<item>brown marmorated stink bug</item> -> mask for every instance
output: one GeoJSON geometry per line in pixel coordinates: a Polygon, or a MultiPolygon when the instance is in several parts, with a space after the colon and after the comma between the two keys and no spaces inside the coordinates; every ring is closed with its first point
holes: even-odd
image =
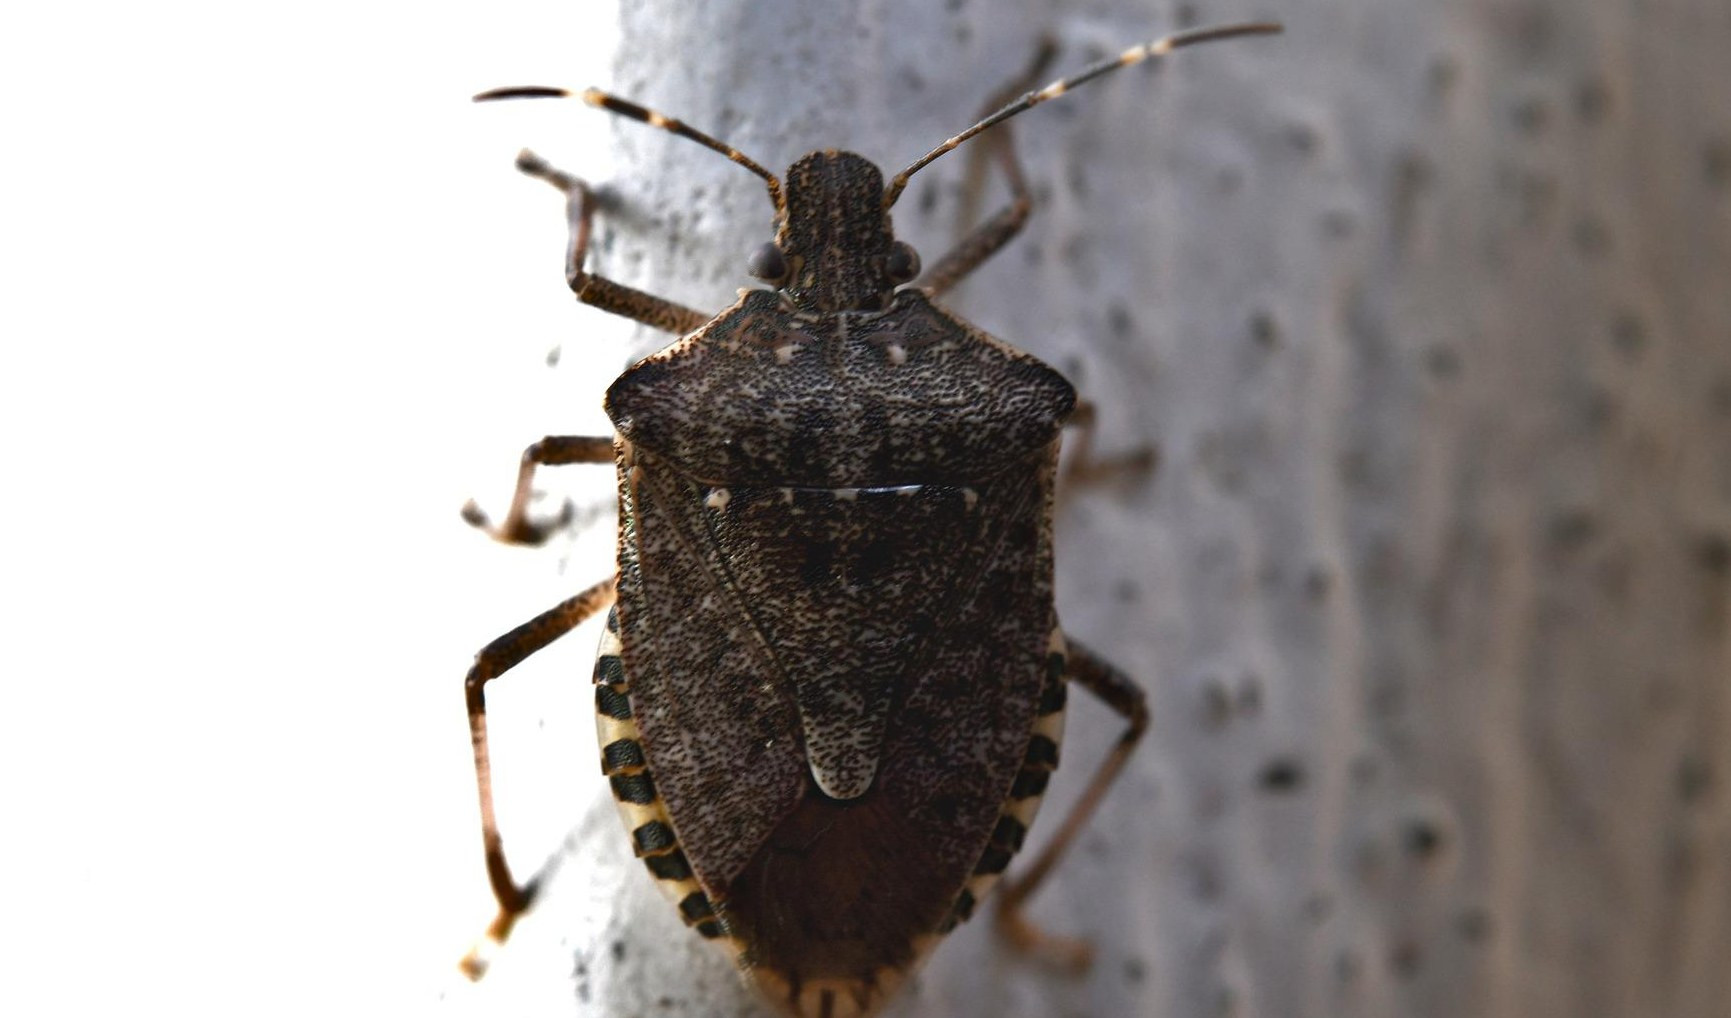
{"type": "MultiPolygon", "coordinates": [[[[981,132],[1099,75],[1199,42],[1280,30],[1264,22],[1178,32],[1017,97],[884,182],[880,170],[859,155],[827,149],[801,157],[781,180],[733,148],[657,112],[591,89],[584,101],[706,145],[765,179],[775,209],[776,237],[750,256],[748,272],[765,283],[713,317],[584,271],[595,201],[586,185],[525,153],[518,167],[566,192],[572,228],[567,279],[581,301],[683,337],[624,372],[605,395],[614,436],[546,438],[525,450],[510,512],[496,527],[471,503],[464,516],[505,542],[539,542],[549,530],[527,520],[533,472],[541,464],[614,463],[619,499],[618,572],[484,647],[466,680],[488,874],[501,911],[482,946],[501,941],[536,896],[538,878],[519,885],[506,863],[491,801],[484,686],[610,604],[594,676],[601,759],[637,854],[695,932],[725,948],[766,999],[788,1015],[834,1018],[873,1014],[942,937],[971,914],[1020,848],[1057,760],[1068,681],[1077,682],[1125,718],[1128,725],[1049,844],[1000,894],[997,925],[1015,943],[1085,964],[1086,944],[1040,934],[1021,908],[1094,811],[1147,726],[1143,692],[1121,672],[1062,636],[1053,602],[1052,503],[1061,429],[1079,416],[1073,386],[1053,368],[968,324],[931,301],[1013,238],[1032,204],[1007,138],[998,139],[1013,203],[962,240],[914,287],[920,260],[891,230],[889,211],[914,173],[981,132]]],[[[567,95],[540,87],[494,90],[477,99],[567,95]]],[[[478,948],[464,967],[478,977],[487,952],[478,948]]]]}

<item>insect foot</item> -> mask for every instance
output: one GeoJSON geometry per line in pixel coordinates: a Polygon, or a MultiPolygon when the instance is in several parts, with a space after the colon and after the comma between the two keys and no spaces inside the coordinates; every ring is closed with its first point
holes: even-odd
{"type": "Polygon", "coordinates": [[[526,448],[520,459],[519,472],[511,505],[504,520],[497,526],[492,525],[477,503],[472,500],[461,509],[463,519],[501,542],[534,545],[542,544],[554,533],[569,525],[574,516],[575,506],[567,499],[558,516],[550,521],[534,522],[528,519],[528,510],[533,497],[533,478],[537,466],[579,463],[611,463],[613,459],[612,439],[607,437],[550,436],[526,448]]]}
{"type": "MultiPolygon", "coordinates": [[[[613,381],[604,399],[612,436],[549,436],[524,451],[510,513],[492,533],[506,540],[540,536],[524,517],[538,466],[611,463],[619,497],[617,573],[490,643],[465,680],[488,875],[500,906],[494,941],[529,904],[537,881],[519,885],[507,867],[492,805],[485,686],[588,617],[607,612],[593,676],[599,760],[636,855],[689,930],[723,950],[772,1007],[797,1018],[872,1016],[947,934],[975,913],[1021,850],[1058,761],[1069,684],[1090,692],[1123,718],[1126,726],[1037,858],[1004,883],[996,925],[1010,940],[1079,970],[1090,957],[1086,943],[1038,932],[1021,911],[1094,815],[1149,725],[1142,691],[1128,676],[1061,633],[1053,596],[1053,503],[1062,430],[1077,417],[1077,392],[1057,370],[938,305],[932,293],[961,279],[1017,235],[1033,203],[1006,135],[994,139],[1016,199],[936,262],[936,286],[920,288],[921,258],[893,232],[890,211],[917,171],[987,129],[1110,71],[1205,41],[1278,32],[1277,24],[1243,24],[1168,35],[1013,99],[888,179],[865,157],[832,149],[807,153],[778,177],[734,148],[667,115],[592,89],[583,101],[704,145],[765,180],[776,230],[743,266],[763,283],[712,317],[592,275],[583,265],[594,208],[588,187],[528,155],[519,166],[565,193],[571,238],[566,276],[579,300],[679,336],[613,381]]],[[[563,89],[497,89],[481,99],[566,95],[563,89]]]]}

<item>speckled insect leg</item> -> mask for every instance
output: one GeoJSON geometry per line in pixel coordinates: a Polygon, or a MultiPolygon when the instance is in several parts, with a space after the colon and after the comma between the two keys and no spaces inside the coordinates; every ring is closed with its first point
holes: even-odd
{"type": "Polygon", "coordinates": [[[615,600],[615,580],[610,578],[596,584],[489,643],[478,655],[465,680],[465,697],[470,725],[482,822],[483,839],[488,878],[501,910],[481,941],[461,963],[465,974],[478,979],[485,971],[492,948],[503,942],[516,920],[532,903],[539,885],[539,875],[521,886],[514,880],[505,857],[492,799],[484,685],[505,673],[615,600]]]}
{"type": "MultiPolygon", "coordinates": [[[[968,186],[963,193],[972,197],[978,190],[985,158],[996,157],[1001,164],[1011,191],[1011,203],[989,220],[975,227],[953,248],[940,258],[920,283],[929,294],[936,295],[948,290],[1013,239],[1023,227],[1032,210],[1032,193],[1025,180],[1009,129],[1005,127],[969,152],[968,186]]],[[[1031,64],[1013,83],[991,98],[982,111],[982,117],[1005,105],[1038,80],[1056,52],[1056,45],[1047,37],[1041,43],[1031,64]]]]}
{"type": "MultiPolygon", "coordinates": [[[[1099,766],[1082,795],[1044,849],[1024,871],[1004,884],[996,917],[998,929],[1019,949],[1041,951],[1070,969],[1086,969],[1092,957],[1092,946],[1085,941],[1045,934],[1032,925],[1023,914],[1023,906],[1085,826],[1131,755],[1147,726],[1148,716],[1144,692],[1132,679],[1085,648],[1069,643],[1066,678],[1078,683],[1128,720],[1128,726],[1099,766]]],[[[1030,772],[1026,768],[1017,781],[1019,786],[1030,772]]],[[[1037,784],[1044,789],[1043,778],[1037,784]]]]}
{"type": "Polygon", "coordinates": [[[1061,474],[1061,483],[1066,485],[1075,483],[1090,484],[1121,479],[1138,478],[1151,472],[1158,464],[1158,451],[1152,446],[1143,446],[1114,456],[1096,457],[1093,451],[1093,441],[1099,419],[1094,403],[1079,402],[1065,426],[1074,429],[1075,437],[1066,443],[1065,458],[1061,474]]]}
{"type": "Polygon", "coordinates": [[[632,838],[634,850],[689,927],[707,939],[718,941],[738,954],[736,947],[685,857],[647,763],[629,694],[629,682],[624,670],[616,609],[610,611],[600,643],[594,674],[596,693],[596,720],[602,772],[607,777],[623,821],[632,838]]]}
{"type": "Polygon", "coordinates": [[[503,521],[495,527],[475,501],[471,500],[461,509],[464,520],[502,542],[515,544],[540,545],[553,533],[570,522],[574,510],[568,501],[556,519],[542,523],[531,523],[527,517],[535,468],[540,465],[609,464],[614,462],[613,439],[608,436],[548,436],[526,448],[521,457],[518,476],[511,505],[503,521]]]}
{"type": "Polygon", "coordinates": [[[593,191],[579,178],[553,167],[531,151],[524,150],[517,156],[516,165],[521,172],[547,182],[566,195],[569,236],[566,261],[566,282],[580,301],[667,332],[682,335],[697,330],[713,316],[587,272],[584,268],[596,205],[593,191]]]}

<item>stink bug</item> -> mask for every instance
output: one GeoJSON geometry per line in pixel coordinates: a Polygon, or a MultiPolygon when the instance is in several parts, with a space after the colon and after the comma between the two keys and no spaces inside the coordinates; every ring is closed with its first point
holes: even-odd
{"type": "MultiPolygon", "coordinates": [[[[889,212],[915,172],[985,130],[1098,75],[1202,41],[1280,31],[1276,24],[1247,24],[1175,33],[1013,99],[885,181],[862,156],[827,149],[802,156],[781,179],[730,146],[652,110],[591,89],[584,101],[708,146],[766,180],[777,233],[748,260],[748,272],[765,283],[713,318],[585,271],[595,200],[585,184],[525,153],[518,167],[566,193],[571,225],[567,278],[579,300],[684,337],[627,370],[606,392],[612,437],[548,437],[525,450],[510,512],[495,526],[471,503],[464,516],[502,541],[537,543],[549,532],[526,517],[534,471],[541,464],[614,463],[619,497],[618,572],[483,648],[466,679],[487,869],[501,911],[488,936],[499,942],[534,898],[540,881],[516,882],[506,863],[491,801],[484,685],[595,613],[608,611],[594,678],[601,761],[637,853],[695,932],[725,948],[768,1001],[790,1016],[871,1015],[945,934],[969,917],[1020,848],[1057,760],[1068,681],[1077,682],[1125,718],[1126,728],[1049,844],[1000,894],[997,924],[1015,943],[1086,963],[1085,944],[1042,935],[1023,918],[1022,906],[1087,821],[1146,729],[1143,692],[1119,671],[1062,636],[1052,598],[1052,505],[1061,429],[1079,417],[1074,387],[1053,368],[973,327],[932,301],[1014,237],[1032,204],[1007,138],[997,139],[1014,200],[921,275],[918,256],[892,233],[889,212]]],[[[566,95],[540,87],[494,90],[477,99],[566,95]]]]}

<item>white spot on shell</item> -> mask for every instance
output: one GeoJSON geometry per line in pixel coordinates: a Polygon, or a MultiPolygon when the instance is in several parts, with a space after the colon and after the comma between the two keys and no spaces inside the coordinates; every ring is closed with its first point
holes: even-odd
{"type": "Polygon", "coordinates": [[[725,488],[715,488],[710,491],[703,504],[708,508],[724,512],[731,498],[729,490],[725,488]]]}
{"type": "Polygon", "coordinates": [[[859,494],[859,488],[839,488],[832,491],[833,498],[838,501],[849,502],[855,501],[859,494]]]}
{"type": "Polygon", "coordinates": [[[906,349],[901,344],[889,344],[886,348],[888,359],[892,365],[901,365],[905,363],[907,359],[906,349]]]}
{"type": "Polygon", "coordinates": [[[966,510],[971,510],[976,506],[979,496],[976,490],[965,486],[961,491],[964,502],[964,506],[966,510]]]}
{"type": "Polygon", "coordinates": [[[783,487],[779,489],[781,499],[784,504],[792,504],[794,500],[794,489],[790,487],[783,487]]]}
{"type": "Polygon", "coordinates": [[[783,364],[790,363],[794,355],[800,348],[799,344],[787,344],[774,348],[774,354],[778,363],[783,364]]]}

